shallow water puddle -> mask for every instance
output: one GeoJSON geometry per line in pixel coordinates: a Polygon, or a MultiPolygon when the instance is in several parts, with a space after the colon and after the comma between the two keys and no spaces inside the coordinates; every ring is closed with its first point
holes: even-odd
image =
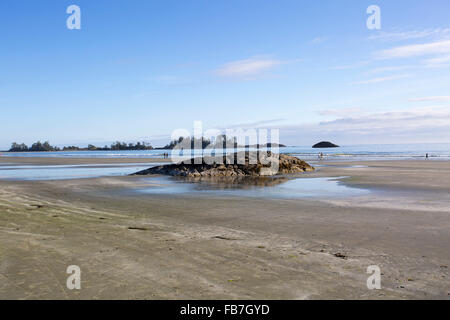
{"type": "Polygon", "coordinates": [[[0,179],[13,180],[59,180],[68,179],[91,178],[106,176],[114,176],[127,175],[148,168],[157,164],[130,164],[100,164],[78,165],[53,165],[49,166],[29,165],[5,166],[0,166],[0,179]]]}
{"type": "Polygon", "coordinates": [[[231,182],[212,180],[207,180],[195,181],[178,178],[162,177],[153,177],[143,179],[150,183],[155,185],[138,189],[137,193],[150,194],[196,194],[252,197],[275,198],[294,198],[317,197],[341,197],[356,196],[368,194],[369,190],[345,186],[340,180],[347,177],[341,177],[325,178],[321,177],[313,178],[260,178],[256,179],[252,178],[231,182]]]}

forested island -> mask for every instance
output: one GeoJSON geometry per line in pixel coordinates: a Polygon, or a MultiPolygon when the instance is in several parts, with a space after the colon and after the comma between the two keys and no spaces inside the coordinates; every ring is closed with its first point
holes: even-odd
{"type": "Polygon", "coordinates": [[[176,140],[171,141],[170,143],[165,146],[161,148],[154,148],[157,149],[173,149],[181,144],[185,149],[195,149],[216,148],[252,148],[260,148],[283,147],[287,147],[282,144],[273,143],[246,145],[239,145],[236,137],[229,138],[225,135],[218,135],[214,141],[203,137],[199,138],[191,137],[180,137],[176,140]]]}
{"type": "Polygon", "coordinates": [[[99,147],[89,144],[86,148],[74,146],[65,146],[61,148],[53,146],[47,141],[43,143],[39,141],[34,143],[29,147],[23,143],[19,144],[15,142],[11,144],[11,148],[7,151],[12,152],[38,152],[61,151],[101,151],[124,150],[150,150],[154,149],[149,143],[145,142],[137,142],[136,144],[130,143],[121,142],[117,141],[109,146],[99,147]]]}
{"type": "Polygon", "coordinates": [[[53,146],[47,141],[43,142],[39,141],[33,143],[30,147],[23,143],[19,144],[20,143],[13,142],[8,152],[41,152],[74,151],[107,151],[130,150],[170,150],[175,148],[180,145],[185,149],[227,148],[260,148],[285,147],[285,145],[273,143],[246,145],[238,145],[236,137],[229,138],[225,135],[218,135],[214,141],[203,137],[202,138],[188,137],[180,137],[176,140],[171,141],[171,142],[163,147],[158,147],[154,148],[150,143],[146,142],[129,143],[117,141],[109,146],[98,147],[94,145],[90,144],[86,147],[68,146],[61,147],[53,146]]]}

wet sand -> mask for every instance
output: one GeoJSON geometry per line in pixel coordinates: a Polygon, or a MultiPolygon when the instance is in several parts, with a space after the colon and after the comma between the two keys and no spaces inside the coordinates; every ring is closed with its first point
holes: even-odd
{"type": "Polygon", "coordinates": [[[152,163],[169,162],[171,159],[155,158],[79,158],[45,157],[19,157],[3,156],[2,157],[0,153],[0,165],[5,164],[30,165],[73,165],[106,164],[115,164],[138,163],[152,163]]]}
{"type": "MultiPolygon", "coordinates": [[[[288,199],[259,198],[240,196],[185,194],[140,194],[126,191],[149,183],[143,177],[113,177],[90,179],[47,181],[0,181],[0,298],[5,299],[330,299],[449,299],[450,235],[450,162],[436,161],[327,162],[315,172],[302,175],[299,179],[315,177],[341,177],[341,183],[352,187],[368,189],[370,193],[355,197],[288,199]],[[66,267],[77,264],[81,269],[81,290],[67,290],[66,285],[66,267]],[[366,285],[368,265],[377,265],[382,269],[381,290],[368,290],[366,285]]],[[[84,163],[107,163],[102,159],[76,159],[84,163]]],[[[74,159],[57,159],[51,164],[73,164],[74,159]]],[[[135,163],[137,159],[107,159],[135,163]]],[[[6,162],[21,161],[4,158],[6,162]]],[[[48,164],[50,159],[38,159],[48,164]]]]}

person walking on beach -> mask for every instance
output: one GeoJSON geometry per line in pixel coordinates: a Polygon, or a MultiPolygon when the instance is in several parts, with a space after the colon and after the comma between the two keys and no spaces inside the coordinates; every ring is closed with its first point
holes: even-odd
{"type": "Polygon", "coordinates": [[[425,157],[426,161],[429,157],[428,153],[426,153],[425,157]]]}

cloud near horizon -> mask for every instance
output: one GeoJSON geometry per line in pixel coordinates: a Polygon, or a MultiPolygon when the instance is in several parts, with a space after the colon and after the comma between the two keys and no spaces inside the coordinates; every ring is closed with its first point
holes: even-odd
{"type": "MultiPolygon", "coordinates": [[[[401,143],[448,143],[450,139],[450,106],[442,106],[438,105],[385,112],[371,112],[360,107],[325,110],[317,112],[324,116],[332,116],[333,120],[327,120],[314,123],[294,124],[285,124],[286,119],[272,119],[227,126],[231,129],[240,128],[245,130],[250,128],[279,129],[280,135],[280,143],[291,145],[307,145],[322,140],[330,140],[338,144],[359,144],[382,143],[390,144],[401,143]]],[[[225,128],[216,128],[221,131],[225,128]]]]}
{"type": "Polygon", "coordinates": [[[281,143],[305,143],[317,140],[323,140],[330,139],[337,143],[352,144],[377,143],[391,143],[450,142],[450,107],[436,106],[430,106],[428,107],[418,108],[402,111],[383,112],[358,115],[354,113],[351,116],[343,117],[333,120],[300,125],[290,125],[278,127],[280,129],[281,143]]]}
{"type": "Polygon", "coordinates": [[[433,97],[429,97],[415,98],[409,99],[410,102],[424,102],[424,101],[428,102],[432,101],[433,102],[443,102],[450,101],[450,96],[431,96],[433,97]]]}
{"type": "Polygon", "coordinates": [[[347,116],[351,114],[360,114],[366,111],[362,108],[358,107],[348,107],[350,108],[334,109],[319,110],[318,113],[320,115],[330,117],[328,116],[341,117],[347,116]]]}

